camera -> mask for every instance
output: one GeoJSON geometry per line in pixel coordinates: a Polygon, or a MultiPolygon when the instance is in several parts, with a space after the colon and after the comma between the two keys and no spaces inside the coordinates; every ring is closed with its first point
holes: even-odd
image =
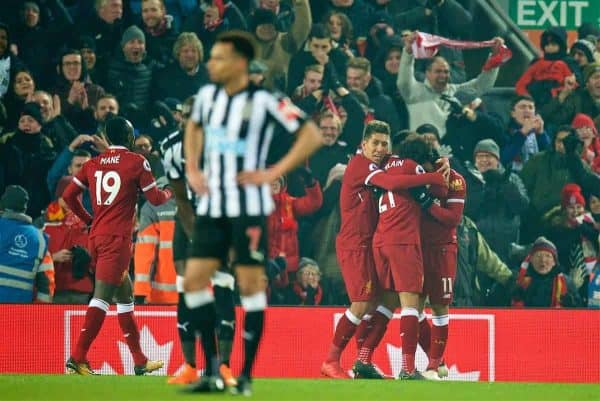
{"type": "Polygon", "coordinates": [[[450,105],[450,110],[451,114],[462,115],[463,113],[463,107],[461,103],[455,98],[454,97],[443,94],[439,97],[450,105]]]}

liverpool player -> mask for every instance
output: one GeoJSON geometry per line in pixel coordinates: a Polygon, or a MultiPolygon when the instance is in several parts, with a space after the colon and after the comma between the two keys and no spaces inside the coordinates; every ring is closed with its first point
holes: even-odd
{"type": "MultiPolygon", "coordinates": [[[[390,175],[378,167],[388,155],[390,147],[390,129],[387,123],[375,120],[368,123],[365,129],[361,146],[362,152],[356,155],[350,160],[343,177],[340,199],[341,219],[341,227],[336,240],[336,253],[351,304],[337,324],[332,344],[325,361],[321,367],[321,374],[334,378],[349,378],[340,365],[341,353],[357,330],[363,316],[374,309],[377,304],[378,288],[371,243],[377,222],[377,205],[372,189],[376,187],[391,191],[395,191],[428,184],[443,185],[445,181],[440,173],[429,173],[418,175],[390,175]]],[[[419,302],[417,297],[415,308],[419,302]]]]}
{"type": "Polygon", "coordinates": [[[111,144],[105,152],[85,163],[82,169],[73,179],[63,194],[63,199],[74,213],[83,221],[91,225],[89,237],[89,247],[95,268],[95,286],[94,295],[89,304],[76,347],[66,364],[68,372],[83,375],[94,374],[86,358],[89,349],[100,330],[111,302],[116,299],[118,320],[126,342],[133,356],[135,375],[141,375],[154,371],[162,367],[164,362],[148,360],[141,350],[139,332],[133,316],[134,307],[132,285],[128,272],[131,257],[133,224],[138,192],[142,191],[153,206],[165,203],[171,196],[170,190],[159,190],[151,171],[150,165],[144,157],[128,150],[133,144],[133,127],[128,121],[120,117],[115,117],[107,122],[105,129],[106,135],[111,144]],[[93,219],[83,207],[78,195],[89,188],[94,215],[93,219]]]}
{"type": "MultiPolygon", "coordinates": [[[[463,212],[466,192],[466,184],[464,178],[454,170],[450,170],[449,177],[449,187],[447,196],[439,198],[439,203],[435,201],[421,217],[421,238],[423,255],[424,275],[423,293],[420,300],[419,313],[419,343],[429,358],[429,363],[423,375],[426,379],[437,380],[448,375],[447,369],[441,363],[448,338],[449,306],[452,300],[454,279],[456,275],[457,261],[457,241],[456,228],[461,220],[463,212]],[[426,296],[431,304],[433,328],[430,326],[423,312],[426,296]]],[[[433,171],[436,157],[434,150],[434,158],[423,165],[426,171],[433,171]]]]}
{"type": "MultiPolygon", "coordinates": [[[[381,307],[379,312],[389,319],[398,302],[402,306],[400,324],[402,343],[402,368],[399,379],[421,379],[422,377],[415,367],[415,355],[418,339],[418,318],[419,296],[422,290],[424,273],[420,235],[421,208],[429,208],[433,202],[432,197],[422,187],[414,189],[420,194],[415,200],[409,191],[388,191],[379,197],[379,219],[373,239],[373,251],[378,279],[383,292],[383,303],[387,307],[381,307]]],[[[430,148],[421,137],[410,137],[399,146],[397,157],[389,157],[383,168],[389,176],[412,174],[419,176],[427,174],[421,164],[430,159],[430,148]]],[[[437,187],[445,190],[445,179],[437,187]]],[[[368,347],[370,338],[368,338],[363,348],[368,347]]]]}

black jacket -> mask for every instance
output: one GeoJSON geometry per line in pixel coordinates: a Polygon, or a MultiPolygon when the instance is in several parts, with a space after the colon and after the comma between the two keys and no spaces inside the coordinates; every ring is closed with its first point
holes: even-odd
{"type": "Polygon", "coordinates": [[[133,103],[142,110],[147,110],[148,105],[150,100],[153,72],[152,68],[143,63],[134,64],[125,60],[122,51],[118,57],[113,58],[108,68],[107,81],[105,87],[109,93],[115,94],[121,106],[127,103],[133,103]]]}
{"type": "Polygon", "coordinates": [[[209,82],[209,80],[205,65],[199,63],[199,68],[195,75],[191,76],[186,73],[180,66],[178,62],[176,62],[156,71],[156,78],[153,82],[154,87],[152,96],[154,100],[163,100],[167,97],[173,97],[178,99],[183,102],[190,96],[195,95],[200,87],[209,82]]]}
{"type": "Polygon", "coordinates": [[[383,87],[381,83],[376,77],[372,77],[370,82],[365,91],[369,98],[370,108],[374,110],[375,118],[387,122],[390,126],[392,134],[398,131],[406,124],[401,124],[397,110],[391,98],[383,92],[383,87]]]}

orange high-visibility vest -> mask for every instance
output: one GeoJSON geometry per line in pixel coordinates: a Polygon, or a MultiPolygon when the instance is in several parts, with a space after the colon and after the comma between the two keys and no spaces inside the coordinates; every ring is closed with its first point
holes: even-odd
{"type": "Polygon", "coordinates": [[[175,222],[176,206],[175,201],[171,199],[163,205],[155,206],[147,202],[142,207],[138,234],[135,246],[134,261],[135,280],[134,285],[134,295],[139,296],[146,296],[146,303],[163,304],[175,304],[178,300],[178,295],[176,289],[176,272],[173,260],[173,242],[175,222]]]}

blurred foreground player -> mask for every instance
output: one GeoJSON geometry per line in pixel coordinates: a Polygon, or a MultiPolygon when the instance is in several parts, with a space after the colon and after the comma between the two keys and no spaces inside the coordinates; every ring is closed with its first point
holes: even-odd
{"type": "Polygon", "coordinates": [[[95,268],[95,288],[93,297],[90,301],[76,347],[66,364],[68,372],[83,375],[95,375],[87,360],[87,352],[100,330],[111,302],[116,299],[118,320],[126,342],[133,356],[135,375],[141,375],[157,370],[163,366],[163,361],[150,361],[143,353],[140,346],[140,335],[133,316],[134,300],[131,280],[128,274],[129,265],[132,254],[132,234],[138,191],[142,191],[149,202],[154,205],[164,204],[171,196],[171,190],[159,190],[146,158],[129,150],[133,144],[133,128],[130,122],[120,117],[115,117],[106,123],[105,131],[110,145],[105,152],[85,163],[82,169],[73,179],[63,194],[63,198],[69,207],[82,221],[91,226],[88,243],[95,268]],[[78,195],[89,188],[94,218],[84,209],[78,195]]]}
{"type": "MultiPolygon", "coordinates": [[[[220,35],[211,50],[211,56],[207,65],[212,84],[204,85],[197,94],[191,117],[186,126],[184,138],[185,170],[188,183],[197,196],[196,218],[190,253],[186,263],[184,286],[186,303],[195,318],[192,325],[202,330],[215,327],[215,297],[210,287],[211,278],[216,270],[227,263],[230,251],[235,251],[233,263],[239,288],[242,306],[245,311],[244,332],[244,364],[236,386],[230,392],[239,395],[251,395],[251,372],[263,331],[264,313],[267,305],[265,271],[264,266],[267,254],[266,217],[275,209],[269,184],[307,159],[321,145],[320,133],[314,124],[306,120],[303,112],[298,109],[286,98],[280,98],[250,83],[248,68],[256,53],[254,41],[246,32],[232,31],[220,35]],[[276,163],[267,169],[266,162],[270,147],[281,135],[294,135],[296,139],[290,150],[276,163]]],[[[205,377],[189,390],[198,392],[219,391],[219,377],[205,377]]],[[[204,351],[216,365],[216,349],[203,341],[204,351]]],[[[216,372],[216,366],[211,366],[212,372],[216,372]]]]}

